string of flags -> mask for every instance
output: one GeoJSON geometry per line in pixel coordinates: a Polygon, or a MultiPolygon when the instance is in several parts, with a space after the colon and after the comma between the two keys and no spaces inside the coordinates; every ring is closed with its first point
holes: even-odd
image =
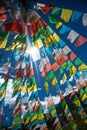
{"type": "Polygon", "coordinates": [[[74,30],[65,25],[64,25],[62,21],[58,21],[56,17],[58,14],[60,19],[66,22],[78,22],[82,18],[83,25],[87,26],[86,13],[83,14],[79,12],[70,10],[68,9],[64,9],[50,5],[41,4],[39,3],[35,4],[36,1],[31,0],[29,4],[29,0],[25,2],[25,9],[23,6],[23,1],[16,0],[10,1],[7,0],[6,2],[2,1],[0,4],[0,51],[1,49],[0,58],[0,79],[1,77],[0,84],[0,129],[3,129],[4,126],[7,127],[11,127],[12,130],[25,129],[29,129],[34,130],[38,129],[45,130],[50,130],[49,122],[52,122],[52,129],[57,130],[64,130],[66,125],[64,124],[68,124],[70,130],[79,130],[78,120],[87,120],[87,112],[86,108],[87,104],[87,65],[72,51],[61,37],[47,24],[45,20],[40,17],[37,10],[41,10],[45,14],[48,14],[49,19],[50,23],[55,24],[56,29],[60,29],[59,33],[62,35],[66,34],[68,39],[77,47],[83,45],[86,41],[87,43],[87,39],[74,30]],[[11,115],[12,121],[7,118],[7,121],[10,121],[10,126],[5,126],[4,120],[4,112],[5,114],[4,108],[7,103],[11,111],[11,115]],[[53,95],[57,98],[59,98],[56,105],[54,100],[53,95]],[[60,106],[62,113],[57,110],[60,106]],[[51,16],[47,13],[51,10],[51,16]],[[43,106],[43,100],[45,104],[43,106]],[[68,97],[68,100],[65,98],[68,97]],[[76,118],[76,114],[78,115],[76,118]],[[30,6],[33,5],[33,7],[30,6]]]}
{"type": "Polygon", "coordinates": [[[38,3],[37,4],[35,8],[38,10],[41,10],[44,14],[48,14],[50,23],[54,24],[56,29],[60,30],[59,31],[59,34],[63,35],[66,34],[66,36],[67,40],[68,40],[77,47],[81,46],[82,45],[87,42],[87,38],[85,38],[85,37],[81,35],[77,32],[64,24],[63,22],[74,22],[76,23],[82,20],[83,25],[86,26],[86,20],[87,22],[86,17],[86,13],[82,13],[80,12],[74,11],[67,9],[60,8],[58,7],[54,7],[50,8],[50,6],[38,3]],[[49,11],[51,10],[51,16],[49,12],[49,11]],[[46,9],[46,12],[43,10],[46,9]]]}

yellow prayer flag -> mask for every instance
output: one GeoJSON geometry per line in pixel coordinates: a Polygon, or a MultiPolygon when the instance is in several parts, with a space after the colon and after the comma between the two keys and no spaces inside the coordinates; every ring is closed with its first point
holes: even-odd
{"type": "Polygon", "coordinates": [[[85,65],[84,63],[80,65],[78,69],[79,71],[83,71],[87,69],[87,65],[85,65]]]}
{"type": "Polygon", "coordinates": [[[73,103],[78,107],[80,106],[80,102],[78,98],[77,101],[76,99],[73,103]]]}
{"type": "Polygon", "coordinates": [[[76,67],[73,65],[70,70],[70,76],[74,75],[75,77],[76,73],[76,67]]]}
{"type": "Polygon", "coordinates": [[[45,43],[46,43],[46,47],[50,47],[49,46],[51,43],[53,39],[52,40],[52,35],[48,35],[50,36],[46,36],[45,43]]]}
{"type": "Polygon", "coordinates": [[[30,119],[30,117],[29,117],[25,120],[24,125],[24,126],[29,123],[30,119]]]}
{"type": "Polygon", "coordinates": [[[45,91],[48,92],[49,88],[48,82],[45,82],[45,91]]]}
{"type": "Polygon", "coordinates": [[[13,93],[17,93],[17,91],[19,91],[21,87],[20,84],[14,88],[13,93]]]}
{"type": "Polygon", "coordinates": [[[47,36],[46,38],[49,43],[51,43],[52,40],[51,40],[50,36],[47,36]]]}
{"type": "Polygon", "coordinates": [[[50,44],[48,40],[47,39],[45,40],[46,46],[47,47],[49,47],[50,44]]]}
{"type": "Polygon", "coordinates": [[[55,86],[56,86],[56,85],[58,82],[56,77],[55,76],[52,82],[52,85],[55,86]]]}
{"type": "Polygon", "coordinates": [[[60,38],[55,32],[53,35],[53,37],[54,37],[56,42],[59,42],[60,38]]]}
{"type": "Polygon", "coordinates": [[[57,20],[55,28],[57,29],[62,26],[62,22],[58,21],[57,20]]]}
{"type": "Polygon", "coordinates": [[[62,80],[64,83],[66,81],[67,77],[65,73],[64,74],[62,80]]]}
{"type": "Polygon", "coordinates": [[[77,128],[76,122],[72,127],[72,130],[76,130],[77,128]]]}
{"type": "Polygon", "coordinates": [[[13,121],[13,125],[19,124],[21,122],[21,118],[19,117],[14,120],[13,121]]]}
{"type": "Polygon", "coordinates": [[[38,48],[39,48],[43,47],[43,43],[41,39],[37,39],[39,40],[35,41],[34,46],[38,48]]]}
{"type": "Polygon", "coordinates": [[[5,51],[13,50],[14,49],[16,45],[14,44],[13,44],[4,50],[7,50],[5,51]]]}
{"type": "Polygon", "coordinates": [[[5,49],[7,51],[15,49],[15,47],[19,45],[19,42],[15,43],[12,44],[12,45],[5,49]]]}
{"type": "Polygon", "coordinates": [[[40,113],[38,116],[38,120],[40,120],[44,119],[44,117],[43,113],[40,113]]]}
{"type": "Polygon", "coordinates": [[[31,118],[31,122],[32,122],[37,119],[37,114],[36,114],[31,118]]]}
{"type": "Polygon", "coordinates": [[[69,22],[70,19],[72,14],[72,10],[66,9],[62,9],[62,12],[60,18],[66,22],[69,22]]]}
{"type": "Polygon", "coordinates": [[[30,91],[34,91],[37,90],[37,85],[36,84],[31,86],[27,89],[30,91]]]}
{"type": "Polygon", "coordinates": [[[67,114],[68,106],[66,103],[64,110],[65,114],[66,112],[67,114]]]}
{"type": "Polygon", "coordinates": [[[85,93],[84,93],[81,98],[82,102],[83,101],[87,99],[87,94],[85,93]]]}
{"type": "Polygon", "coordinates": [[[53,117],[56,113],[56,109],[53,109],[51,113],[51,114],[53,117]]]}
{"type": "Polygon", "coordinates": [[[24,93],[25,94],[26,93],[28,88],[27,85],[24,85],[21,90],[23,94],[24,93]]]}
{"type": "Polygon", "coordinates": [[[7,43],[7,40],[3,40],[5,41],[0,42],[0,48],[5,48],[7,43]]]}
{"type": "Polygon", "coordinates": [[[6,90],[2,91],[0,94],[0,98],[4,97],[6,94],[6,90]]]}

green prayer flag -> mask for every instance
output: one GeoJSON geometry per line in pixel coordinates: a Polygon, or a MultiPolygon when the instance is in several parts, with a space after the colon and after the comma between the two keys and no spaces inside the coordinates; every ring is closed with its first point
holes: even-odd
{"type": "Polygon", "coordinates": [[[9,31],[4,30],[0,32],[0,41],[3,41],[6,36],[7,36],[8,32],[9,31]]]}
{"type": "Polygon", "coordinates": [[[50,112],[54,109],[55,109],[54,105],[52,104],[49,109],[50,111],[50,112]]]}
{"type": "Polygon", "coordinates": [[[13,124],[17,124],[17,122],[21,122],[21,116],[17,117],[19,118],[14,118],[13,120],[13,124]]]}
{"type": "Polygon", "coordinates": [[[13,84],[12,88],[14,88],[18,86],[21,82],[21,78],[17,78],[19,79],[15,79],[13,80],[13,84]]]}
{"type": "Polygon", "coordinates": [[[87,85],[85,88],[85,92],[87,95],[87,85]]]}
{"type": "Polygon", "coordinates": [[[81,58],[77,58],[74,62],[76,66],[77,67],[81,65],[83,62],[79,59],[81,58]]]}
{"type": "Polygon", "coordinates": [[[63,68],[61,66],[59,70],[61,76],[62,73],[64,73],[63,68]]]}
{"type": "Polygon", "coordinates": [[[26,120],[30,115],[30,111],[28,110],[25,116],[26,120]]]}
{"type": "Polygon", "coordinates": [[[28,44],[30,43],[29,36],[30,35],[25,35],[25,42],[23,43],[28,44]]]}
{"type": "Polygon", "coordinates": [[[82,89],[80,89],[80,97],[82,97],[84,93],[84,90],[82,89]]]}
{"type": "Polygon", "coordinates": [[[44,113],[42,111],[42,109],[41,107],[38,111],[38,114],[44,113]]]}
{"type": "Polygon", "coordinates": [[[40,35],[39,31],[37,31],[32,39],[33,42],[37,41],[40,37],[40,35]]]}
{"type": "Polygon", "coordinates": [[[0,28],[2,26],[3,22],[0,21],[0,28]]]}
{"type": "Polygon", "coordinates": [[[67,63],[65,62],[60,66],[64,69],[67,67],[67,63]]]}
{"type": "Polygon", "coordinates": [[[48,75],[47,78],[48,76],[48,80],[52,80],[50,79],[54,78],[55,75],[53,70],[51,70],[48,75]]]}
{"type": "Polygon", "coordinates": [[[37,84],[36,83],[35,77],[33,75],[30,80],[30,86],[37,84]]]}
{"type": "Polygon", "coordinates": [[[24,43],[26,35],[25,35],[21,33],[22,34],[18,34],[14,37],[14,41],[12,42],[20,42],[24,43]]]}
{"type": "Polygon", "coordinates": [[[49,25],[48,27],[47,25],[47,29],[50,33],[51,34],[52,34],[53,36],[54,32],[49,25]]]}
{"type": "Polygon", "coordinates": [[[65,98],[61,103],[63,110],[65,107],[66,103],[65,98]]]}
{"type": "Polygon", "coordinates": [[[16,119],[21,117],[21,113],[18,113],[18,114],[14,116],[14,120],[18,120],[16,119]]]}
{"type": "Polygon", "coordinates": [[[45,38],[45,33],[46,29],[43,27],[42,26],[40,30],[39,28],[39,32],[40,38],[45,38]]]}
{"type": "Polygon", "coordinates": [[[70,68],[74,65],[72,63],[69,59],[67,62],[67,64],[69,67],[70,68]]]}
{"type": "Polygon", "coordinates": [[[53,8],[52,13],[52,15],[58,15],[58,14],[62,9],[58,7],[54,7],[56,8],[53,8]]]}
{"type": "Polygon", "coordinates": [[[52,15],[48,15],[50,23],[55,24],[57,23],[55,22],[59,21],[52,15]]]}
{"type": "Polygon", "coordinates": [[[3,92],[5,88],[6,90],[7,84],[6,80],[0,87],[0,93],[2,90],[3,92]]]}
{"type": "Polygon", "coordinates": [[[70,123],[70,126],[71,128],[76,124],[74,120],[70,123]]]}

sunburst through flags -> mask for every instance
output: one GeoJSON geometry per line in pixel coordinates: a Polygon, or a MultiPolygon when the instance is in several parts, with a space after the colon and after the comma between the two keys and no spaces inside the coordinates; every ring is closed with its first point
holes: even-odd
{"type": "Polygon", "coordinates": [[[83,26],[87,26],[87,13],[83,13],[67,9],[56,7],[52,5],[39,3],[35,0],[2,0],[0,3],[0,125],[1,129],[7,127],[14,130],[23,129],[38,130],[36,129],[45,130],[50,130],[51,128],[54,130],[65,130],[68,126],[70,130],[78,130],[81,128],[78,124],[78,120],[84,120],[87,122],[87,77],[87,66],[69,47],[63,39],[62,36],[65,36],[75,47],[79,47],[87,42],[87,38],[77,32],[71,28],[67,26],[67,22],[78,22],[82,20],[83,26]],[[38,12],[42,12],[44,16],[48,17],[50,24],[53,24],[56,29],[58,33],[54,31],[51,27],[41,16],[38,12]],[[6,111],[6,105],[8,105],[8,111],[10,110],[9,115],[6,111]]]}

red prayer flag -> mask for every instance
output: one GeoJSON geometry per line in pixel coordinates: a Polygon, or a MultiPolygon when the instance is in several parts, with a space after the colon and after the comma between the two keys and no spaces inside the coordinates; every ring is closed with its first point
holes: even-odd
{"type": "Polygon", "coordinates": [[[78,91],[79,92],[81,88],[80,84],[77,85],[78,91]]]}
{"type": "Polygon", "coordinates": [[[47,65],[46,63],[45,70],[46,74],[48,72],[52,69],[52,67],[50,63],[48,63],[47,65]]]}
{"type": "Polygon", "coordinates": [[[64,63],[68,58],[68,56],[63,54],[62,56],[61,54],[61,59],[64,59],[64,63]]]}
{"type": "Polygon", "coordinates": [[[87,38],[86,38],[81,35],[80,35],[75,44],[76,47],[78,47],[82,45],[86,42],[87,42],[87,38]]]}
{"type": "Polygon", "coordinates": [[[68,58],[67,56],[63,54],[63,55],[58,56],[57,60],[56,58],[56,62],[58,65],[62,65],[68,58]]]}
{"type": "Polygon", "coordinates": [[[52,64],[52,68],[55,72],[56,71],[59,69],[60,65],[59,65],[55,62],[56,63],[52,64]]]}
{"type": "Polygon", "coordinates": [[[17,78],[21,77],[21,64],[20,67],[17,71],[14,77],[17,78]]]}
{"type": "Polygon", "coordinates": [[[28,33],[28,25],[24,25],[24,34],[27,35],[28,33]]]}
{"type": "Polygon", "coordinates": [[[43,128],[43,130],[48,130],[48,128],[43,128]]]}
{"type": "Polygon", "coordinates": [[[53,8],[55,6],[47,5],[43,7],[42,8],[42,12],[45,14],[53,8]]]}
{"type": "Polygon", "coordinates": [[[25,110],[28,110],[29,108],[29,103],[25,108],[25,110]]]}
{"type": "Polygon", "coordinates": [[[31,22],[30,27],[30,35],[32,38],[35,34],[37,30],[36,24],[33,20],[33,22],[31,22]]]}
{"type": "Polygon", "coordinates": [[[69,96],[70,100],[73,96],[74,94],[75,96],[75,92],[73,90],[70,94],[70,98],[69,96]]]}
{"type": "Polygon", "coordinates": [[[59,67],[61,64],[60,57],[61,56],[57,57],[56,62],[58,65],[59,67]]]}
{"type": "Polygon", "coordinates": [[[21,102],[13,113],[12,115],[14,115],[18,114],[21,110],[21,102]]]}
{"type": "Polygon", "coordinates": [[[33,111],[36,112],[37,111],[37,107],[35,102],[33,106],[33,111]]]}
{"type": "Polygon", "coordinates": [[[12,31],[10,32],[14,33],[22,33],[24,30],[24,26],[22,24],[20,19],[15,19],[17,20],[14,20],[10,22],[9,22],[2,26],[2,30],[12,31]]]}
{"type": "Polygon", "coordinates": [[[75,53],[73,52],[71,52],[69,58],[72,62],[76,57],[77,57],[75,53]]]}
{"type": "Polygon", "coordinates": [[[0,21],[5,22],[7,20],[8,16],[5,14],[0,14],[0,21]]]}
{"type": "Polygon", "coordinates": [[[37,30],[43,26],[43,24],[41,20],[42,19],[38,19],[36,24],[37,28],[37,30]]]}
{"type": "Polygon", "coordinates": [[[87,82],[85,80],[84,83],[83,82],[82,87],[86,87],[87,86],[87,82]]]}
{"type": "Polygon", "coordinates": [[[0,7],[0,15],[5,13],[6,11],[7,10],[3,7],[0,7]]]}
{"type": "Polygon", "coordinates": [[[40,102],[39,101],[39,104],[37,108],[37,112],[42,106],[40,102]]]}
{"type": "Polygon", "coordinates": [[[9,75],[10,71],[8,71],[4,78],[4,79],[7,83],[9,75]]]}
{"type": "Polygon", "coordinates": [[[70,122],[70,123],[74,120],[72,115],[68,117],[68,122],[70,122]]]}
{"type": "Polygon", "coordinates": [[[60,103],[64,98],[63,94],[60,94],[60,103]]]}
{"type": "Polygon", "coordinates": [[[45,70],[43,68],[41,76],[44,77],[46,76],[45,70]]]}
{"type": "Polygon", "coordinates": [[[42,19],[43,25],[45,28],[48,26],[46,22],[42,19]]]}
{"type": "Polygon", "coordinates": [[[49,108],[53,103],[54,105],[53,99],[50,99],[48,102],[47,107],[49,108]]]}
{"type": "Polygon", "coordinates": [[[58,122],[55,126],[55,130],[59,130],[58,129],[61,125],[59,121],[58,122]]]}
{"type": "Polygon", "coordinates": [[[31,68],[28,73],[27,78],[32,77],[30,76],[34,76],[34,72],[33,68],[31,68]]]}
{"type": "Polygon", "coordinates": [[[23,73],[22,72],[22,77],[26,76],[27,71],[26,73],[26,68],[25,66],[23,73]]]}

